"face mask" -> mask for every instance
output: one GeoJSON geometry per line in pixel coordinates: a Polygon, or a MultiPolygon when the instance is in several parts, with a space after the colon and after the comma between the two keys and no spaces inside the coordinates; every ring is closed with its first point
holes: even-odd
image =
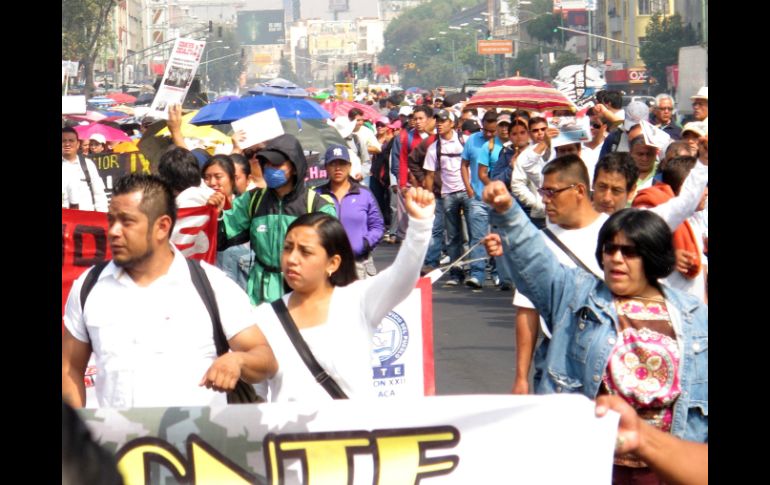
{"type": "Polygon", "coordinates": [[[263,171],[263,176],[266,182],[267,188],[277,188],[287,183],[286,175],[284,171],[280,169],[271,168],[266,166],[263,171]]]}

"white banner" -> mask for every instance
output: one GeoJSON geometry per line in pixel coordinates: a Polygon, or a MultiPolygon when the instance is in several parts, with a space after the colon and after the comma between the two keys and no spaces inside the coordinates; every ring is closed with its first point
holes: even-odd
{"type": "Polygon", "coordinates": [[[377,398],[392,398],[415,397],[435,394],[433,347],[432,289],[429,278],[421,278],[414,289],[407,298],[390,312],[382,322],[374,338],[375,354],[382,364],[373,368],[373,390],[377,398]]]}
{"type": "Polygon", "coordinates": [[[118,465],[127,485],[161,482],[158,477],[174,474],[198,485],[219,483],[322,484],[496,484],[501,483],[595,485],[610,484],[618,417],[613,411],[603,418],[595,418],[593,402],[581,395],[516,396],[510,395],[476,395],[431,397],[391,401],[369,401],[339,400],[320,403],[284,403],[209,407],[83,410],[82,414],[95,438],[118,457],[118,465]]]}
{"type": "Polygon", "coordinates": [[[175,104],[182,104],[192,82],[201,58],[206,42],[202,40],[198,40],[182,38],[177,38],[159,88],[154,99],[148,114],[153,117],[167,119],[168,106],[175,104]]]}

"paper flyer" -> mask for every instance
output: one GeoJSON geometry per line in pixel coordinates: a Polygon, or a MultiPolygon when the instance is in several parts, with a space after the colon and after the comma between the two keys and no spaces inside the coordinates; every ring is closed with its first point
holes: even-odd
{"type": "Polygon", "coordinates": [[[669,135],[645,120],[641,120],[640,124],[646,145],[653,146],[662,150],[667,147],[671,140],[669,135]]]}
{"type": "Polygon", "coordinates": [[[551,140],[551,146],[554,148],[565,145],[590,141],[592,137],[590,130],[590,120],[588,116],[583,116],[579,117],[553,117],[548,119],[549,127],[554,127],[559,129],[559,135],[551,140]]]}
{"type": "Polygon", "coordinates": [[[239,146],[248,147],[274,138],[285,133],[277,112],[276,108],[272,108],[256,113],[232,122],[233,133],[241,130],[245,132],[246,137],[239,142],[239,146]]]}
{"type": "Polygon", "coordinates": [[[168,119],[168,107],[173,104],[182,104],[191,85],[202,55],[206,41],[182,38],[176,40],[161,83],[153,101],[148,115],[157,118],[168,119]]]}

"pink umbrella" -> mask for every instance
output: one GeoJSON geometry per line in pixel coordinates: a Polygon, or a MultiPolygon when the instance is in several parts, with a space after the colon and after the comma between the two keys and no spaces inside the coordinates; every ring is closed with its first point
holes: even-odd
{"type": "Polygon", "coordinates": [[[96,122],[107,119],[107,116],[95,111],[88,110],[85,115],[81,115],[71,114],[64,115],[66,118],[81,121],[85,121],[96,122]]]}
{"type": "Polygon", "coordinates": [[[107,141],[130,141],[131,139],[121,130],[99,123],[93,123],[93,124],[82,126],[77,126],[73,128],[78,132],[78,137],[82,140],[89,139],[94,134],[100,134],[104,136],[107,141]]]}
{"type": "Polygon", "coordinates": [[[357,108],[363,111],[364,118],[374,123],[378,118],[384,116],[371,106],[352,101],[335,101],[330,103],[322,103],[320,106],[331,114],[335,119],[339,116],[347,116],[349,111],[353,108],[357,108]]]}

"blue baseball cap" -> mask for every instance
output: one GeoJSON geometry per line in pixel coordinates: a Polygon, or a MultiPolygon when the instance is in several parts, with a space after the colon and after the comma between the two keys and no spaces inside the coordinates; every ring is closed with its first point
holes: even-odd
{"type": "Polygon", "coordinates": [[[324,160],[324,164],[327,164],[335,160],[341,160],[347,163],[351,163],[349,153],[347,148],[343,146],[339,145],[331,145],[325,153],[324,160]]]}

